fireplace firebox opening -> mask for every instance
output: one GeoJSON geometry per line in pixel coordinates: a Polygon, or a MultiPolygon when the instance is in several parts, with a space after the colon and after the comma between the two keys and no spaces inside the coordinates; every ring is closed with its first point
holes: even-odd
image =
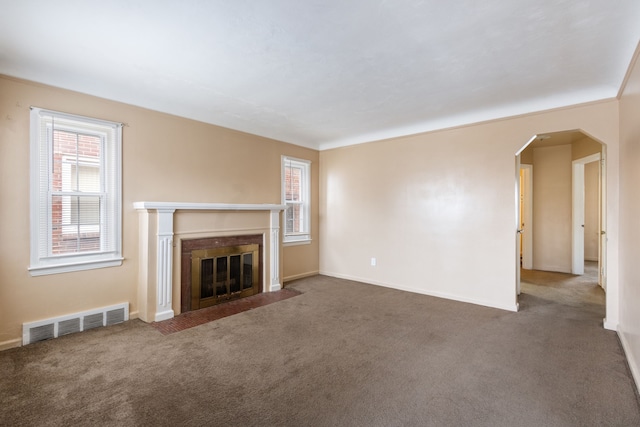
{"type": "Polygon", "coordinates": [[[224,302],[250,296],[263,291],[263,235],[241,235],[239,236],[230,236],[190,239],[182,240],[181,273],[181,312],[200,309],[224,302]]]}

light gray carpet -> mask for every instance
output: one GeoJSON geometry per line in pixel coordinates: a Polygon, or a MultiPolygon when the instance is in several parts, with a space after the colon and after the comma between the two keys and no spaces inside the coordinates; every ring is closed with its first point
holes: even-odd
{"type": "Polygon", "coordinates": [[[21,426],[115,425],[124,426],[487,426],[640,426],[640,409],[633,384],[616,333],[602,329],[604,295],[593,283],[575,293],[549,279],[522,285],[521,312],[513,313],[316,275],[290,284],[302,295],[166,336],[138,320],[10,350],[0,353],[0,425],[21,426]]]}

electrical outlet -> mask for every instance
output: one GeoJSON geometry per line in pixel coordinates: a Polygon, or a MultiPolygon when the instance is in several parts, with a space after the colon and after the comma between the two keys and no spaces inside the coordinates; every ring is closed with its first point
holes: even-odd
{"type": "Polygon", "coordinates": [[[372,257],[371,260],[371,266],[376,266],[377,262],[377,261],[375,257],[372,257]]]}

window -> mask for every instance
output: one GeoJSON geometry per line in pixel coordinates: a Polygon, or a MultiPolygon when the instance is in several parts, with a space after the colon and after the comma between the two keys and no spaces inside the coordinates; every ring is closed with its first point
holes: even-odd
{"type": "Polygon", "coordinates": [[[121,265],[121,142],[122,128],[121,124],[45,110],[32,107],[31,114],[31,261],[30,272],[33,276],[121,265]]]}
{"type": "Polygon", "coordinates": [[[282,182],[283,204],[286,204],[284,235],[283,239],[284,243],[310,243],[310,171],[311,163],[308,161],[283,156],[282,161],[282,182]]]}

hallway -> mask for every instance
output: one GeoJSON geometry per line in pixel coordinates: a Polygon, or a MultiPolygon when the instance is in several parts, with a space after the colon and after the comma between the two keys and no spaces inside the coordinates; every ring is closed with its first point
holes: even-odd
{"type": "Polygon", "coordinates": [[[593,315],[598,315],[601,319],[605,317],[605,292],[598,284],[598,263],[594,261],[585,261],[585,275],[576,275],[565,273],[521,269],[521,293],[519,297],[520,309],[527,308],[530,297],[551,303],[583,308],[588,309],[593,315]]]}

